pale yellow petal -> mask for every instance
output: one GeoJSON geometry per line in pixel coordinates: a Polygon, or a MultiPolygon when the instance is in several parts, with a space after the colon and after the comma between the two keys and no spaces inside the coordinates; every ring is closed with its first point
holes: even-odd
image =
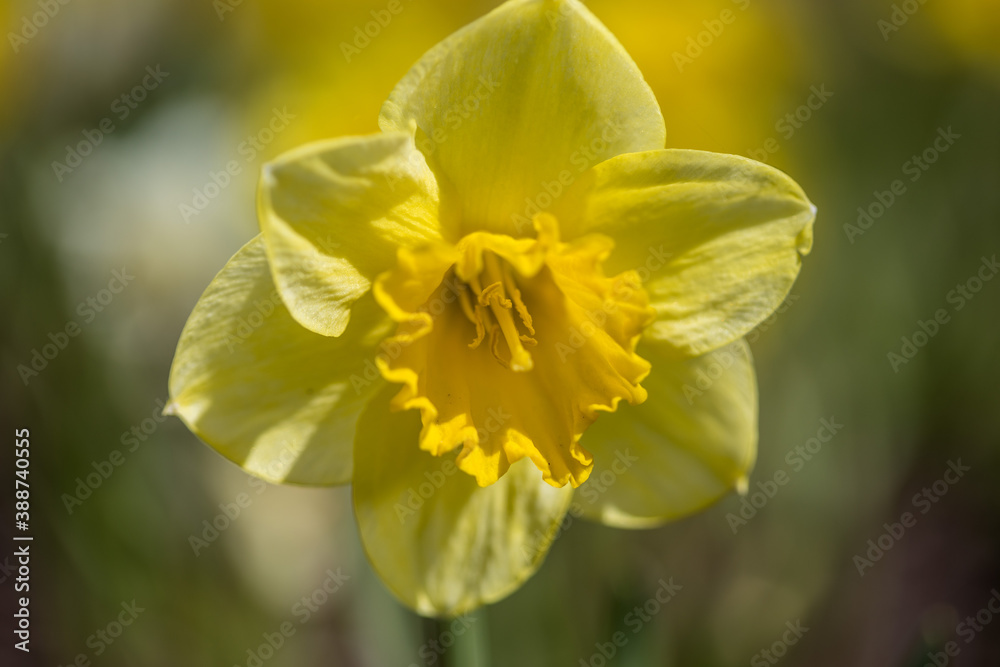
{"type": "Polygon", "coordinates": [[[273,482],[326,485],[350,482],[354,428],[361,409],[383,382],[374,365],[380,339],[388,333],[386,317],[369,294],[354,304],[355,316],[343,337],[333,338],[313,333],[299,325],[285,308],[271,278],[263,243],[258,236],[238,252],[205,290],[183,330],[170,373],[168,412],[179,416],[203,440],[250,473],[273,482]]]}
{"type": "Polygon", "coordinates": [[[355,447],[354,506],[367,556],[387,586],[406,605],[426,616],[455,616],[509,595],[538,569],[573,496],[570,487],[558,489],[544,483],[531,463],[525,459],[513,465],[504,477],[490,487],[480,488],[473,478],[458,470],[453,457],[434,457],[417,446],[421,426],[420,415],[413,411],[390,412],[390,391],[384,391],[366,407],[359,423],[355,447]]]}
{"type": "Polygon", "coordinates": [[[617,157],[594,168],[561,203],[556,216],[576,220],[575,233],[598,232],[614,238],[617,246],[606,264],[610,271],[636,270],[658,315],[643,336],[666,342],[687,356],[701,355],[743,337],[781,305],[798,274],[802,257],[810,251],[816,210],[794,180],[774,168],[741,157],[688,150],[663,150],[617,157]]]}
{"type": "Polygon", "coordinates": [[[616,527],[633,528],[646,527],[690,515],[744,484],[756,459],[758,410],[756,381],[748,344],[743,339],[709,354],[681,361],[672,360],[670,351],[664,343],[641,343],[638,351],[652,363],[652,372],[643,383],[649,399],[641,405],[622,405],[616,413],[603,415],[583,436],[582,443],[593,454],[595,467],[588,481],[579,488],[574,503],[587,517],[616,527]]]}
{"type": "Polygon", "coordinates": [[[400,132],[368,137],[355,137],[313,143],[286,154],[264,166],[259,191],[258,213],[274,279],[295,319],[306,328],[324,335],[337,336],[346,328],[352,304],[369,290],[375,276],[394,265],[397,248],[439,239],[437,184],[422,155],[415,148],[411,137],[400,132]]]}
{"type": "Polygon", "coordinates": [[[463,234],[482,229],[517,236],[532,234],[532,215],[548,208],[563,189],[593,165],[618,154],[663,148],[666,132],[657,102],[634,62],[613,35],[578,0],[513,0],[459,31],[429,51],[400,82],[383,107],[379,125],[386,131],[410,131],[415,122],[418,147],[424,152],[442,181],[442,208],[460,227],[463,234]]]}

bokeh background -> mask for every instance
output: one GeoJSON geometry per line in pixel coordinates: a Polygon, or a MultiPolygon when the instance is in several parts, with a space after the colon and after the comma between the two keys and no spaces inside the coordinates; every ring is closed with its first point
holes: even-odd
{"type": "MultiPolygon", "coordinates": [[[[372,573],[360,549],[346,489],[318,490],[261,486],[196,440],[176,419],[159,419],[171,357],[186,316],[215,272],[255,232],[254,193],[259,166],[282,151],[316,138],[375,132],[379,104],[410,65],[433,44],[499,3],[480,0],[401,0],[404,10],[349,62],[339,46],[388,4],[382,0],[51,0],[3,0],[0,11],[0,241],[3,480],[11,480],[13,428],[29,427],[32,435],[33,652],[16,653],[6,632],[0,650],[3,665],[70,665],[81,654],[95,666],[247,666],[266,635],[292,619],[297,633],[262,664],[270,666],[603,665],[596,646],[624,629],[631,639],[607,664],[700,667],[783,665],[923,666],[953,639],[961,649],[950,665],[1000,666],[1000,614],[982,613],[972,637],[958,625],[984,608],[1000,583],[1000,313],[1000,279],[985,283],[959,310],[953,293],[1000,251],[1000,9],[994,0],[592,0],[587,4],[623,42],[653,86],[665,114],[669,145],[754,156],[791,173],[819,207],[815,245],[785,308],[751,336],[761,388],[760,454],[750,492],[784,470],[789,482],[734,531],[742,500],[733,494],[698,516],[654,530],[627,533],[577,521],[562,534],[540,572],[513,596],[474,615],[455,648],[441,657],[420,647],[443,630],[399,606],[372,573]],[[70,321],[83,329],[27,386],[16,370],[70,321]],[[671,576],[683,590],[635,635],[624,621],[671,576]],[[950,318],[908,363],[893,367],[888,357],[941,308],[950,318]],[[189,541],[243,492],[253,500],[217,539],[196,550],[189,541]],[[918,518],[861,576],[857,560],[907,510],[918,518]],[[350,578],[303,623],[292,608],[338,569],[350,578]],[[125,459],[82,503],[66,507],[65,496],[116,451],[125,459]],[[922,513],[912,499],[958,461],[971,469],[922,513]],[[194,216],[181,210],[232,159],[242,170],[194,216]],[[104,120],[114,127],[69,173],[52,167],[104,120]],[[794,465],[785,456],[815,437],[825,418],[844,426],[806,462],[794,465]],[[913,182],[906,164],[950,130],[958,135],[913,182]],[[109,645],[98,637],[132,601],[144,611],[109,645]],[[117,269],[135,277],[108,302],[93,308],[117,269]],[[129,105],[121,99],[158,67],[162,79],[129,105]],[[876,203],[898,178],[906,188],[879,216],[876,203]],[[293,116],[279,133],[259,136],[277,110],[293,116]],[[52,15],[33,33],[23,22],[46,7],[52,15]],[[708,31],[726,10],[734,17],[717,36],[708,31]],[[860,208],[874,212],[866,229],[856,227],[860,208]],[[809,628],[799,639],[787,624],[809,628]]],[[[6,628],[13,602],[8,491],[3,491],[0,586],[6,628]]]]}

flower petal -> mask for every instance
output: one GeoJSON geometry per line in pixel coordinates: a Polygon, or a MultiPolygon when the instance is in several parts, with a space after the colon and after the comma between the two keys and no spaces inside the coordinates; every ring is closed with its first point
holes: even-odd
{"type": "Polygon", "coordinates": [[[166,412],[180,416],[192,431],[226,457],[250,473],[272,482],[326,485],[348,483],[351,477],[354,427],[362,407],[383,382],[374,365],[378,342],[389,332],[387,319],[370,294],[355,303],[355,317],[343,337],[333,338],[315,334],[300,326],[285,308],[272,281],[262,239],[258,236],[241,249],[214,279],[196,305],[182,333],[170,373],[169,386],[171,399],[166,412]]]}
{"type": "Polygon", "coordinates": [[[531,215],[545,209],[567,184],[598,162],[623,153],[663,148],[665,141],[664,123],[657,102],[634,62],[613,35],[577,0],[512,0],[446,39],[428,52],[400,82],[383,107],[379,125],[385,130],[410,131],[415,120],[418,144],[442,181],[442,207],[460,222],[462,235],[481,229],[512,235],[532,233],[531,215]],[[455,204],[444,206],[446,196],[455,204]]]}
{"type": "Polygon", "coordinates": [[[394,264],[397,248],[441,238],[437,215],[438,199],[436,180],[409,136],[398,133],[365,137],[346,138],[310,144],[282,156],[263,168],[259,194],[258,214],[274,279],[286,304],[300,325],[326,336],[338,336],[346,329],[352,303],[368,291],[374,277],[394,264]]]}
{"type": "Polygon", "coordinates": [[[795,182],[774,168],[741,157],[688,150],[664,150],[616,157],[592,169],[565,197],[556,213],[559,219],[576,219],[576,233],[599,232],[616,239],[616,249],[607,262],[608,271],[637,270],[658,316],[643,337],[667,342],[688,356],[703,354],[741,338],[780,306],[798,274],[802,256],[810,252],[815,208],[795,182]]]}
{"type": "Polygon", "coordinates": [[[426,616],[455,616],[509,595],[538,569],[573,496],[570,487],[558,489],[543,482],[529,460],[517,462],[497,483],[481,489],[473,478],[459,471],[452,457],[436,457],[418,448],[421,419],[415,411],[390,412],[390,399],[395,390],[388,389],[372,400],[359,420],[355,446],[354,507],[367,555],[384,582],[403,603],[426,616]]]}
{"type": "Polygon", "coordinates": [[[644,382],[649,399],[641,405],[622,405],[616,413],[601,416],[585,434],[581,442],[594,456],[595,467],[588,481],[578,489],[576,501],[586,517],[613,526],[628,528],[647,527],[695,513],[735,488],[745,487],[746,478],[756,458],[758,413],[756,381],[749,347],[743,339],[707,355],[680,361],[671,359],[669,347],[662,343],[640,343],[639,352],[652,363],[652,372],[644,382]]]}

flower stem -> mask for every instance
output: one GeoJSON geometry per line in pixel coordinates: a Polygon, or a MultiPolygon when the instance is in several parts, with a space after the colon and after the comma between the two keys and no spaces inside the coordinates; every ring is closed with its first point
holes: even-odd
{"type": "Polygon", "coordinates": [[[453,619],[424,619],[423,626],[425,644],[440,656],[436,664],[442,667],[490,667],[487,615],[485,611],[481,609],[453,619]]]}

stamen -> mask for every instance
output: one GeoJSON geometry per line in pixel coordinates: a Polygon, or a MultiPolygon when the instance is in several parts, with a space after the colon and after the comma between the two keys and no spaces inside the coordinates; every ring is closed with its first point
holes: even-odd
{"type": "Polygon", "coordinates": [[[490,345],[491,351],[494,357],[504,368],[509,369],[511,368],[510,364],[501,356],[499,348],[499,343],[501,336],[499,335],[500,329],[497,325],[493,325],[490,330],[491,338],[490,345]]]}
{"type": "Polygon", "coordinates": [[[524,372],[533,369],[533,361],[525,346],[537,346],[537,341],[529,335],[520,334],[512,312],[516,310],[523,325],[532,336],[535,332],[530,315],[515,282],[511,269],[492,252],[483,252],[483,271],[469,279],[468,286],[476,295],[474,304],[471,296],[463,289],[459,294],[459,300],[465,316],[476,326],[476,337],[469,345],[470,349],[476,349],[483,341],[488,329],[490,336],[490,348],[493,355],[500,364],[516,372],[524,372]],[[501,333],[510,354],[509,361],[501,355],[500,347],[501,333]]]}
{"type": "Polygon", "coordinates": [[[520,292],[516,285],[513,275],[509,266],[505,264],[503,267],[504,271],[504,279],[511,297],[524,325],[531,336],[535,334],[531,316],[524,303],[520,292]]]}
{"type": "Polygon", "coordinates": [[[510,276],[504,276],[498,259],[491,251],[483,254],[484,262],[483,275],[492,282],[480,295],[480,302],[486,299],[501,330],[511,355],[510,368],[516,372],[525,372],[533,369],[533,360],[522,344],[521,338],[511,313],[514,304],[506,297],[504,286],[504,278],[510,276]]]}
{"type": "Polygon", "coordinates": [[[477,318],[472,306],[467,287],[462,284],[462,288],[458,293],[460,304],[466,317],[473,323],[477,324],[477,318]]]}
{"type": "Polygon", "coordinates": [[[479,304],[484,306],[491,305],[495,302],[503,308],[510,309],[512,305],[511,301],[505,298],[502,284],[499,282],[494,282],[481,291],[478,300],[479,304]]]}
{"type": "Polygon", "coordinates": [[[459,300],[464,313],[469,320],[476,326],[476,337],[469,345],[469,349],[476,349],[483,342],[485,335],[485,328],[484,324],[485,310],[481,307],[477,305],[474,310],[467,288],[463,288],[459,293],[459,300]]]}
{"type": "Polygon", "coordinates": [[[533,368],[533,362],[531,356],[524,348],[512,316],[510,307],[504,307],[494,298],[490,306],[506,341],[511,354],[511,360],[510,365],[511,369],[517,372],[528,371],[533,368]]]}

